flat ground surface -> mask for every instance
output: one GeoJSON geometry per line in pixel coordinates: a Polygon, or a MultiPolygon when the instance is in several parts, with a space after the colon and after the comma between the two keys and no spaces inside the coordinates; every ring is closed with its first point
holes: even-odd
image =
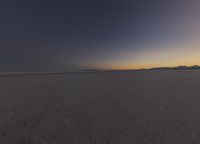
{"type": "Polygon", "coordinates": [[[126,72],[107,72],[85,73],[73,73],[65,74],[10,76],[0,76],[0,144],[200,144],[200,71],[141,71],[131,72],[126,72]]]}

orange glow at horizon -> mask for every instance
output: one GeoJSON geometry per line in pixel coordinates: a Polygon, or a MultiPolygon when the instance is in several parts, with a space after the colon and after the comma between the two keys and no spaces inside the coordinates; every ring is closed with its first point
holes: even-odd
{"type": "Polygon", "coordinates": [[[115,53],[115,58],[114,60],[106,61],[102,61],[98,63],[91,65],[91,67],[99,69],[108,69],[117,70],[138,69],[148,68],[159,67],[173,67],[183,65],[185,66],[200,65],[200,42],[196,41],[191,41],[189,42],[180,44],[164,46],[164,48],[160,49],[160,47],[152,49],[147,50],[143,50],[135,52],[129,51],[125,52],[121,52],[115,53]]]}

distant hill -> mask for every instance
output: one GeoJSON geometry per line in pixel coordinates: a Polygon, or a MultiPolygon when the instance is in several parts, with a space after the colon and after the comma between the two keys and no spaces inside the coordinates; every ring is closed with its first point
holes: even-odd
{"type": "Polygon", "coordinates": [[[195,70],[199,69],[200,71],[200,66],[196,65],[192,66],[184,66],[170,67],[162,67],[152,68],[149,70],[195,70]]]}

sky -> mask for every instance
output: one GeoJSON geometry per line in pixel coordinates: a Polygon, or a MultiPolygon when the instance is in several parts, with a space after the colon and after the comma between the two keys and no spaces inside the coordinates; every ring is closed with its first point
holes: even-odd
{"type": "Polygon", "coordinates": [[[51,70],[55,71],[66,70],[95,69],[136,69],[166,66],[191,65],[200,65],[200,2],[197,0],[1,0],[0,5],[0,64],[0,71],[47,71],[51,70]]]}

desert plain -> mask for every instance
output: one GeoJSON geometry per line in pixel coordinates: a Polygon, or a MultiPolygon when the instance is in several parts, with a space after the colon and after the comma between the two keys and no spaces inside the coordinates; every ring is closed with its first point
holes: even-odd
{"type": "Polygon", "coordinates": [[[4,74],[0,75],[0,144],[200,144],[200,71],[196,70],[187,70],[183,71],[169,70],[154,71],[142,70],[140,71],[117,71],[77,72],[52,74],[4,74]]]}

